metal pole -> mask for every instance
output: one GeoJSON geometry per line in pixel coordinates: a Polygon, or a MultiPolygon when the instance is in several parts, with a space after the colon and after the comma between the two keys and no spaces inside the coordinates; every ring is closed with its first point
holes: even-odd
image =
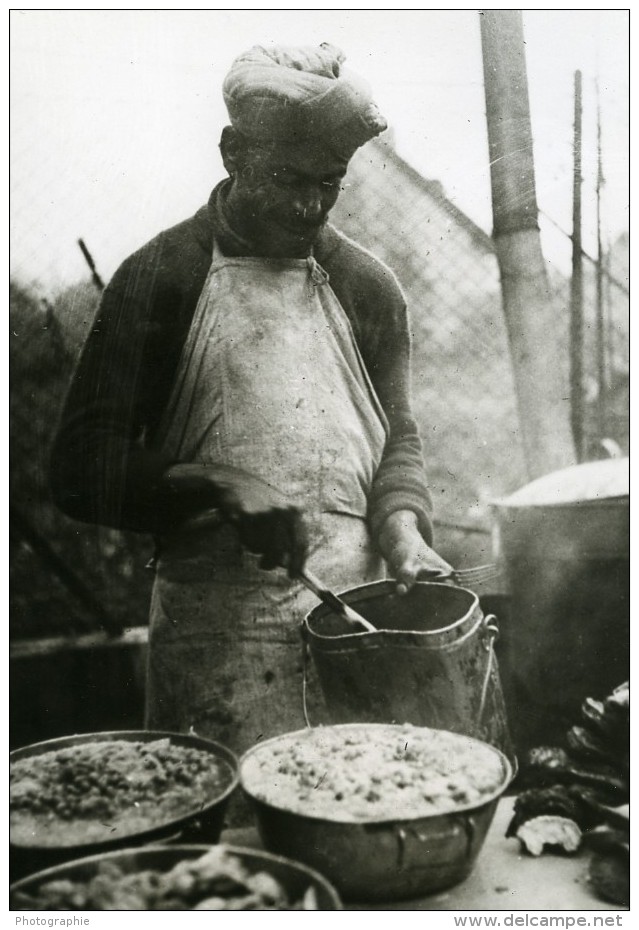
{"type": "Polygon", "coordinates": [[[584,456],[584,409],[583,386],[583,263],[581,219],[582,161],[582,71],[576,71],[574,77],[574,123],[573,146],[573,219],[570,335],[571,339],[570,350],[571,424],[578,461],[582,461],[584,456]]]}

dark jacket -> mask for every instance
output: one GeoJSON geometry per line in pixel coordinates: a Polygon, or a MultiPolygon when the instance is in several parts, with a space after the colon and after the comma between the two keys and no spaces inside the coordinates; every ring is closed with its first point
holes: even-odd
{"type": "MultiPolygon", "coordinates": [[[[154,447],[153,439],[170,392],[183,345],[210,266],[214,235],[224,246],[224,234],[216,204],[221,184],[195,216],[161,233],[122,263],[106,289],[67,396],[51,460],[51,482],[54,498],[61,510],[79,520],[161,535],[173,529],[191,510],[188,501],[175,502],[161,486],[160,478],[171,461],[154,447]]],[[[315,257],[329,275],[331,285],[349,319],[361,353],[389,423],[390,435],[370,494],[368,518],[374,538],[387,515],[399,509],[411,509],[418,515],[420,528],[427,542],[432,542],[431,503],[424,472],[420,441],[410,402],[410,343],[405,300],[393,273],[372,255],[328,224],[314,248],[315,257]]]]}

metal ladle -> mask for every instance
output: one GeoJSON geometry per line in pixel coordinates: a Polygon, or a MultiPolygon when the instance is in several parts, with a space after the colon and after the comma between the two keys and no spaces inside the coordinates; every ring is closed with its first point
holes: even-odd
{"type": "Polygon", "coordinates": [[[327,588],[318,578],[306,569],[298,574],[299,580],[310,590],[327,606],[335,613],[343,617],[349,624],[362,626],[368,632],[375,632],[378,630],[372,624],[353,609],[334,593],[327,588]]]}

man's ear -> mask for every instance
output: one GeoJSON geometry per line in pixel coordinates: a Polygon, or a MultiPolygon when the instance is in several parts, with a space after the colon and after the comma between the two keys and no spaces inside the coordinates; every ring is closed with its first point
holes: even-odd
{"type": "Polygon", "coordinates": [[[244,149],[243,141],[235,129],[231,126],[226,126],[222,132],[220,143],[220,151],[225,169],[230,177],[236,176],[242,165],[243,161],[242,157],[244,149]]]}

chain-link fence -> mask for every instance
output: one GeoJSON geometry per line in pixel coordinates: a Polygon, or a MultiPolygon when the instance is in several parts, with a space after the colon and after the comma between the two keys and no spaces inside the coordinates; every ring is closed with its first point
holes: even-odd
{"type": "Polygon", "coordinates": [[[31,292],[13,281],[10,291],[10,444],[11,450],[10,511],[10,636],[49,636],[102,629],[112,632],[144,623],[151,583],[143,568],[151,553],[149,540],[101,527],[80,524],[63,516],[52,503],[48,483],[48,462],[56,423],[84,333],[97,308],[99,295],[92,283],[81,283],[60,294],[48,306],[31,292]]]}
{"type": "MultiPolygon", "coordinates": [[[[503,319],[498,267],[490,238],[447,199],[439,185],[418,175],[386,144],[374,143],[363,148],[354,159],[332,219],[338,227],[382,258],[397,275],[409,303],[413,341],[412,372],[415,410],[422,432],[427,470],[435,502],[440,551],[459,568],[490,560],[490,501],[519,487],[527,481],[506,330],[503,319]]],[[[99,294],[78,246],[78,284],[49,293],[31,270],[38,267],[36,253],[16,271],[11,293],[12,570],[12,633],[17,636],[48,635],[103,626],[116,628],[145,623],[151,577],[143,569],[151,553],[148,539],[75,523],[54,510],[47,489],[47,461],[58,412],[76,358],[95,313],[99,294]]],[[[611,250],[602,280],[604,391],[599,397],[599,350],[597,340],[597,280],[593,263],[585,260],[584,286],[586,418],[587,458],[599,457],[601,439],[613,440],[625,453],[628,447],[628,343],[627,238],[621,237],[611,250]]],[[[570,281],[557,271],[549,271],[557,328],[547,337],[563,347],[568,382],[569,360],[570,281]]],[[[85,231],[67,228],[62,232],[74,241],[85,231]]],[[[101,271],[99,243],[88,241],[101,271]]],[[[103,230],[103,237],[119,236],[119,229],[103,230]]],[[[122,214],[133,206],[122,203],[122,214]]]]}
{"type": "MultiPolygon", "coordinates": [[[[498,266],[491,239],[446,198],[440,186],[419,176],[388,146],[378,142],[365,147],[351,163],[347,188],[333,215],[342,229],[383,258],[396,273],[406,294],[413,326],[413,376],[415,408],[423,435],[427,468],[441,523],[485,528],[489,524],[489,500],[512,491],[527,480],[508,343],[502,308],[498,266]]],[[[583,355],[585,458],[595,458],[602,454],[600,439],[611,439],[624,452],[628,447],[627,407],[629,306],[627,287],[627,237],[620,238],[603,274],[602,305],[605,369],[601,403],[599,393],[596,268],[591,260],[584,258],[583,293],[584,339],[583,355]]],[[[554,331],[547,333],[547,346],[559,344],[564,362],[566,387],[570,381],[570,280],[549,265],[549,288],[556,311],[554,331]]]]}

